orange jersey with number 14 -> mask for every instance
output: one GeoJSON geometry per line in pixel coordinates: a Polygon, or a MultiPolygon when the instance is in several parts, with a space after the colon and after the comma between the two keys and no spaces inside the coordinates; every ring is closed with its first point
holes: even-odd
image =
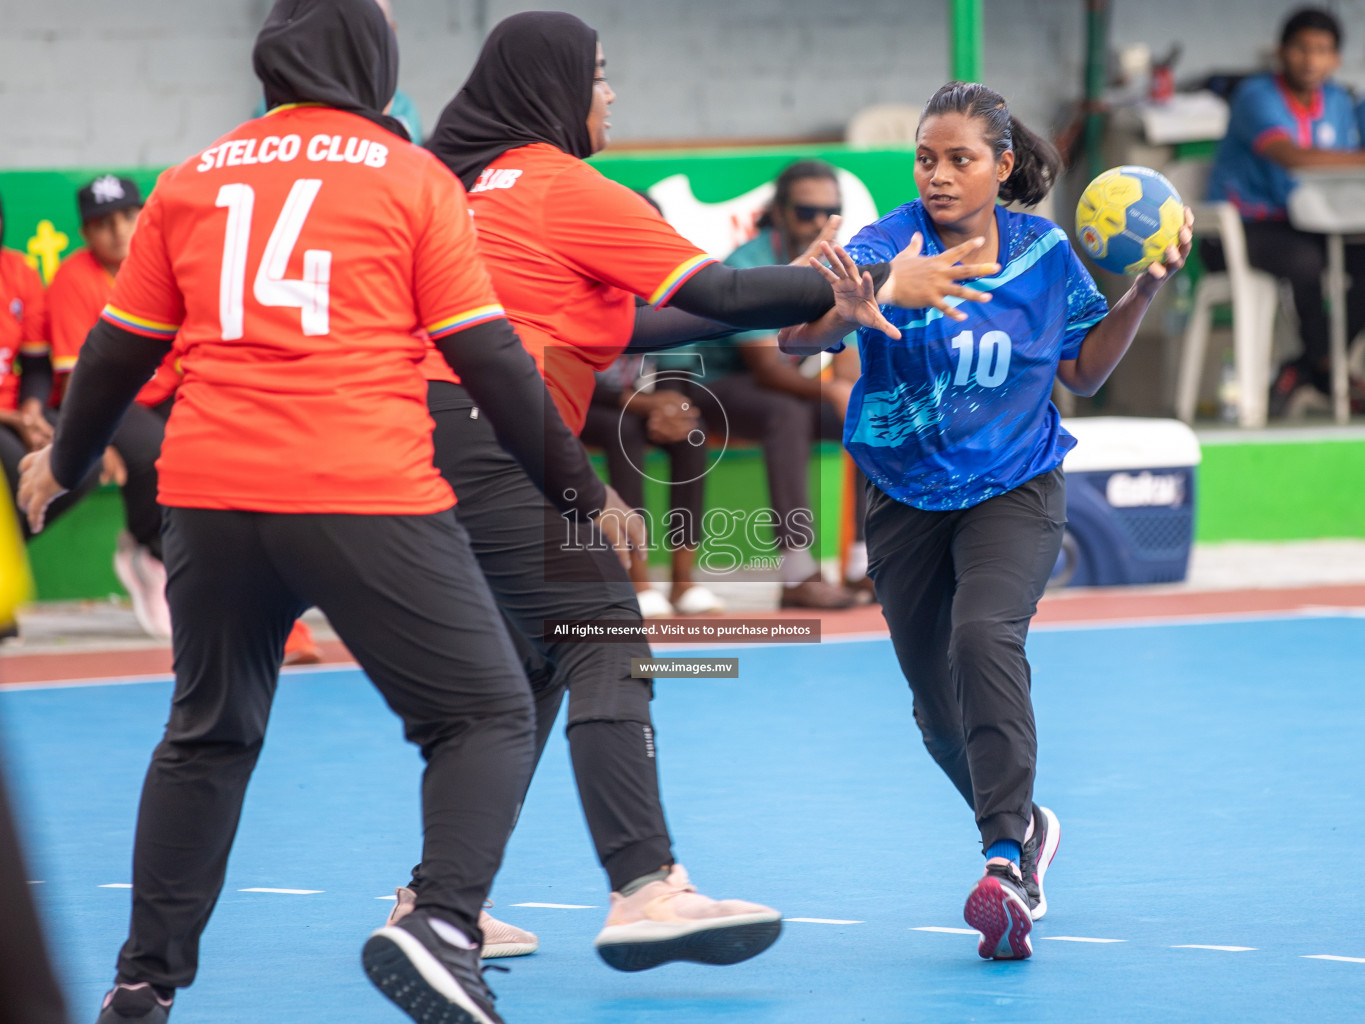
{"type": "Polygon", "coordinates": [[[162,175],[145,208],[103,318],[129,331],[175,342],[183,376],[158,465],[163,505],[295,513],[426,514],[451,506],[452,493],[432,465],[431,421],[426,409],[421,330],[440,337],[504,315],[478,255],[463,188],[434,157],[357,115],[319,106],[284,106],[235,130],[201,153],[162,175]]]}

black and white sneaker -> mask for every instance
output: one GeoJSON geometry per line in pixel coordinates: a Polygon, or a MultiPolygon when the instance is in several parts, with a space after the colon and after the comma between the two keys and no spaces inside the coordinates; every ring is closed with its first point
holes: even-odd
{"type": "Polygon", "coordinates": [[[96,1024],[167,1024],[173,1000],[173,990],[159,990],[147,983],[130,984],[118,983],[105,995],[96,1024]],[[170,995],[163,995],[161,991],[169,991],[170,995]]]}
{"type": "Polygon", "coordinates": [[[1034,833],[1021,847],[1021,868],[1024,889],[1028,897],[1032,921],[1042,920],[1047,911],[1047,902],[1043,886],[1045,875],[1058,850],[1060,842],[1060,824],[1054,812],[1035,803],[1032,806],[1034,833]]]}
{"type": "Polygon", "coordinates": [[[387,997],[419,1024],[505,1024],[494,1008],[495,997],[482,978],[480,950],[457,945],[458,931],[423,907],[403,917],[397,924],[374,931],[363,948],[362,962],[368,978],[387,997]]]}
{"type": "Polygon", "coordinates": [[[1008,960],[1029,958],[1033,951],[1030,936],[1032,924],[1027,897],[1017,868],[1012,863],[998,864],[987,864],[986,872],[969,893],[964,910],[964,921],[982,935],[978,948],[979,955],[984,959],[1008,960]]]}

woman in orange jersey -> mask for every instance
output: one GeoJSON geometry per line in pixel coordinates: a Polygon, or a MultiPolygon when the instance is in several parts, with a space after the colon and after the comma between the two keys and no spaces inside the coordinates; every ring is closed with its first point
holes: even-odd
{"type": "Polygon", "coordinates": [[[452,509],[452,490],[434,469],[419,332],[424,328],[487,411],[501,438],[569,513],[619,506],[597,480],[579,445],[553,411],[540,378],[499,306],[477,251],[462,189],[430,154],[409,144],[399,124],[381,113],[395,91],[398,52],[392,32],[374,0],[277,0],[255,45],[254,64],[273,112],[243,125],[162,176],[143,211],[128,260],[74,371],[53,445],[26,458],[19,500],[37,530],[49,502],[85,472],[174,339],[184,376],[168,423],[159,468],[177,675],[170,719],[145,779],[135,843],[131,927],[99,1024],[164,1024],[176,989],[195,979],[199,938],[218,895],[248,780],[260,752],[286,633],[305,606],[321,607],[427,759],[423,788],[425,886],[412,915],[366,942],[362,961],[373,983],[414,1018],[463,1024],[500,1022],[480,973],[478,918],[529,776],[533,749],[532,700],[506,631],[452,509]]]}
{"type": "MultiPolygon", "coordinates": [[[[628,348],[688,340],[737,327],[776,327],[818,318],[834,304],[829,284],[811,267],[726,268],[679,236],[642,197],[605,178],[582,159],[606,146],[611,92],[595,30],[569,14],[531,13],[509,17],[492,31],[468,80],[440,117],[428,147],[463,181],[495,287],[570,427],[580,429],[593,392],[594,376],[628,348]],[[658,308],[652,309],[637,317],[637,296],[658,308]]],[[[547,632],[547,619],[641,620],[633,588],[625,571],[593,538],[571,533],[477,414],[483,408],[433,357],[427,361],[437,465],[462,498],[457,514],[470,533],[475,554],[504,612],[526,642],[537,713],[537,739],[543,745],[566,687],[569,692],[568,739],[584,813],[611,890],[611,910],[595,944],[605,962],[622,970],[640,970],[678,959],[730,964],[761,953],[782,929],[778,911],[751,902],[713,900],[698,893],[674,858],[659,791],[651,714],[652,680],[631,678],[631,659],[649,657],[648,643],[567,643],[547,632]]],[[[915,306],[940,305],[946,294],[967,294],[954,280],[991,269],[952,266],[970,244],[934,260],[914,259],[868,269],[888,296],[915,306]]],[[[425,864],[411,887],[400,890],[396,916],[425,884],[425,864]]]]}

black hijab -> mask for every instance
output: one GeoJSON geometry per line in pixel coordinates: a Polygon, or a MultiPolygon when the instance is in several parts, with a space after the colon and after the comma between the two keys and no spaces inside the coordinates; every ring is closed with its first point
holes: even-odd
{"type": "Polygon", "coordinates": [[[573,15],[556,12],[528,12],[507,17],[491,31],[466,82],[443,111],[426,145],[470,189],[482,171],[505,151],[534,143],[547,143],[575,157],[585,158],[593,153],[587,122],[592,102],[597,32],[573,15]]]}
{"type": "Polygon", "coordinates": [[[376,0],[276,0],[257,38],[253,52],[253,68],[264,86],[267,108],[286,103],[311,102],[358,114],[407,140],[409,136],[399,121],[382,113],[393,97],[397,86],[398,54],[395,36],[376,0]]]}

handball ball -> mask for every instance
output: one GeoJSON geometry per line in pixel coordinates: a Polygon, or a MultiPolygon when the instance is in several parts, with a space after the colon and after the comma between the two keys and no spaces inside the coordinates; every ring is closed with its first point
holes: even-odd
{"type": "Polygon", "coordinates": [[[1139,166],[1122,166],[1104,172],[1092,181],[1083,192],[1077,208],[1076,227],[1081,246],[1088,256],[1102,268],[1117,274],[1137,275],[1162,258],[1165,249],[1177,243],[1184,216],[1184,204],[1170,181],[1154,170],[1139,166]]]}

